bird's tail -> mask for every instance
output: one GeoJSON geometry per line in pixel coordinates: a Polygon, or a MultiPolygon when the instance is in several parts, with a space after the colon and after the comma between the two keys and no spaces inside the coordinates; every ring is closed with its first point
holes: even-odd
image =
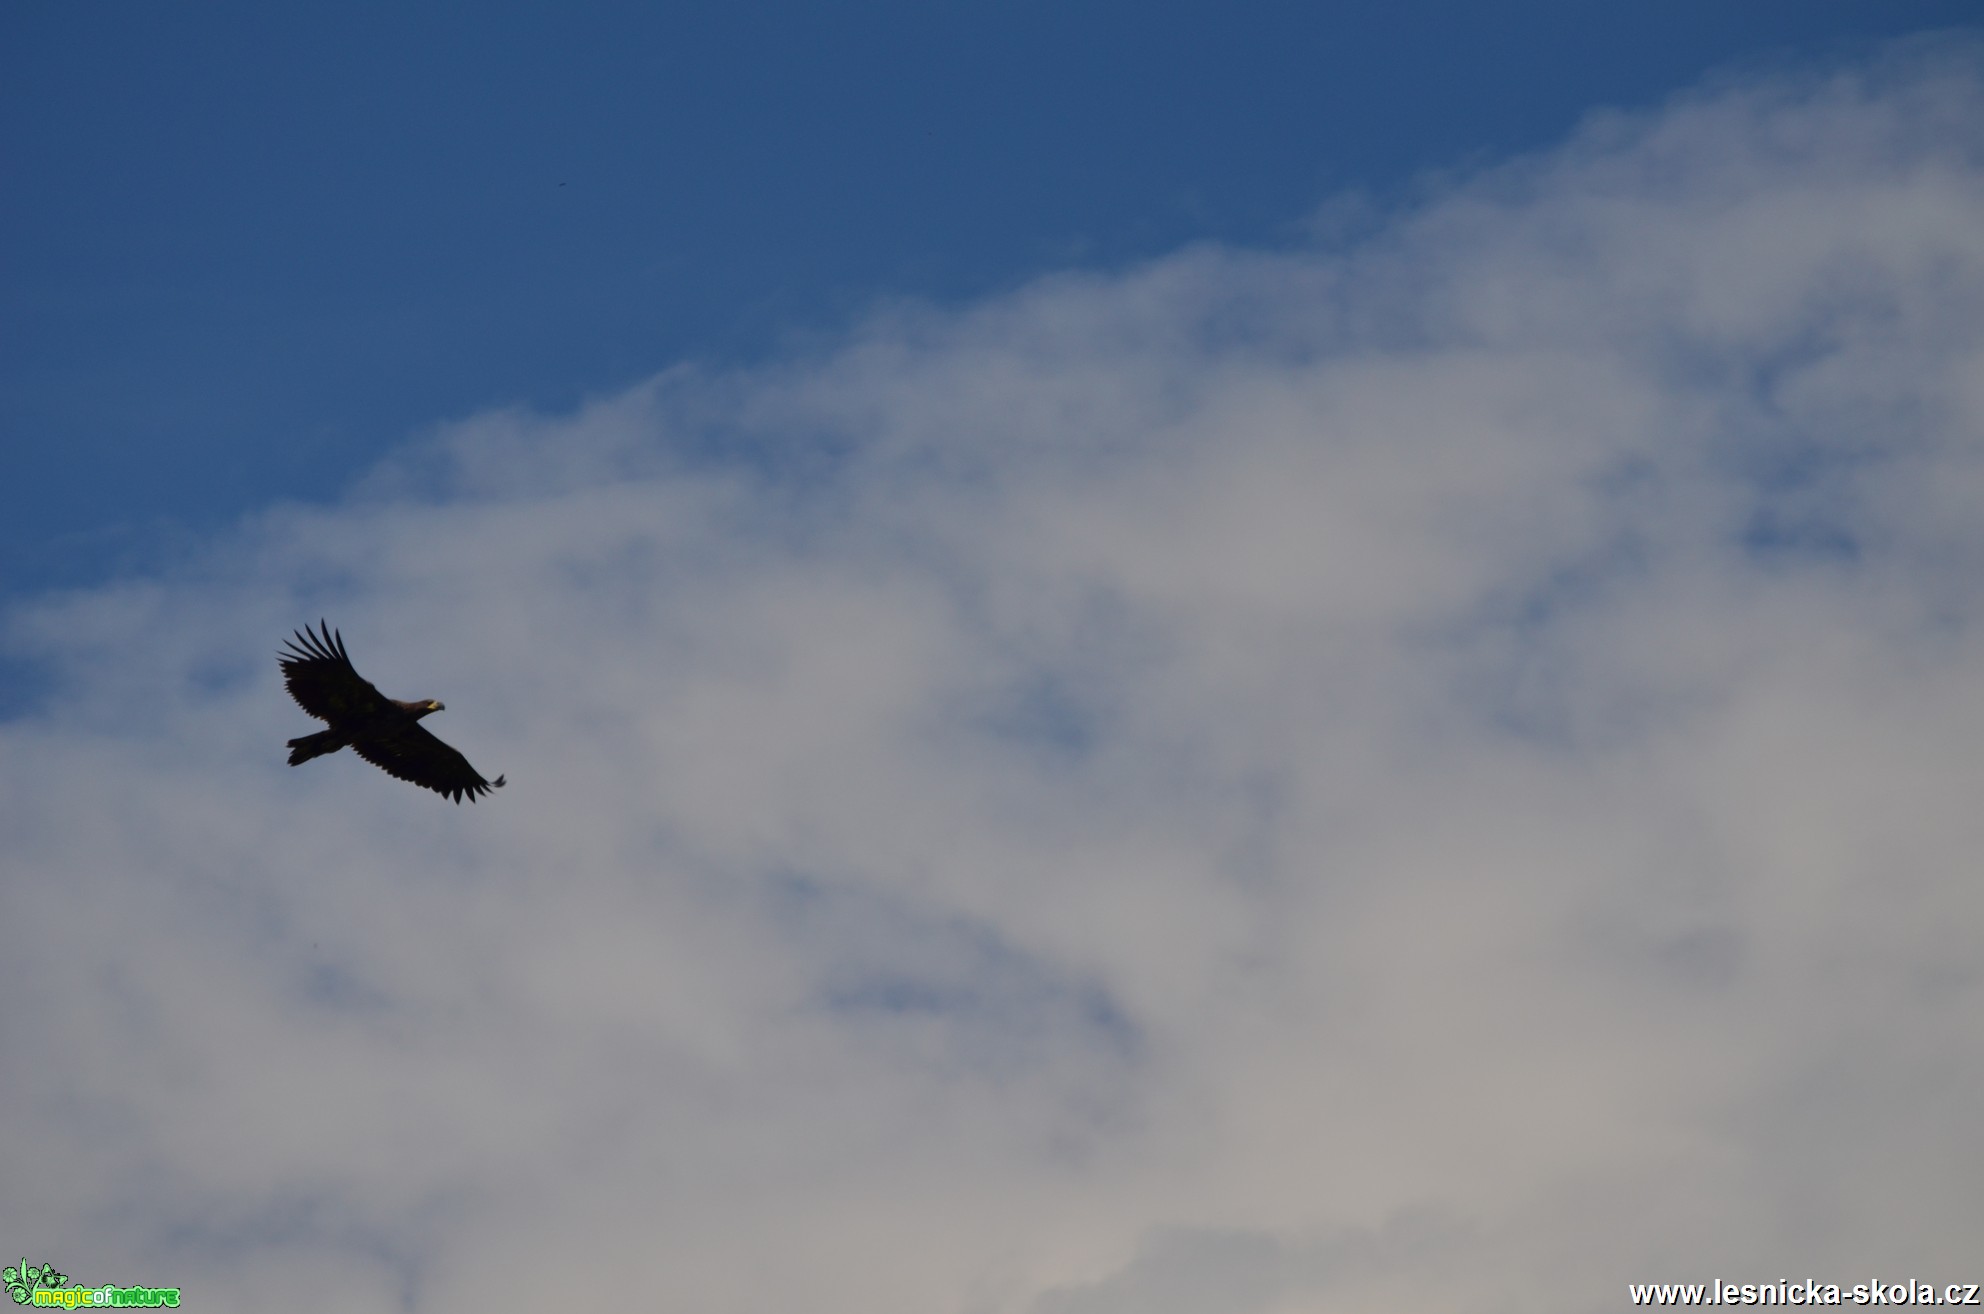
{"type": "Polygon", "coordinates": [[[291,750],[288,761],[289,765],[294,766],[320,755],[336,751],[345,746],[346,742],[334,728],[287,741],[287,745],[291,750]]]}

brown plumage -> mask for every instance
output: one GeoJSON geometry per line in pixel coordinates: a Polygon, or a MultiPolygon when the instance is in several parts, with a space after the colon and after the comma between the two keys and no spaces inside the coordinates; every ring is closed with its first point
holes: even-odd
{"type": "Polygon", "coordinates": [[[435,791],[459,804],[464,795],[471,801],[506,782],[501,775],[492,783],[476,772],[463,755],[417,724],[422,717],[445,708],[433,699],[404,701],[387,698],[355,671],[339,635],[320,620],[319,632],[306,627],[278,656],[288,690],[301,709],[330,724],[326,730],[288,741],[290,766],[345,747],[397,778],[435,791]]]}

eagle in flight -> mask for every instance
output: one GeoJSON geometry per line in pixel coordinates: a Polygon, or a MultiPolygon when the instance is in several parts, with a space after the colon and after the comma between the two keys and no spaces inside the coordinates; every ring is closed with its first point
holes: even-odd
{"type": "Polygon", "coordinates": [[[319,631],[304,627],[278,656],[288,690],[302,710],[328,723],[328,729],[288,741],[290,766],[348,746],[362,758],[399,779],[436,791],[458,804],[465,795],[472,803],[481,795],[506,784],[503,775],[492,782],[483,778],[460,753],[417,724],[428,714],[444,710],[444,703],[431,699],[405,701],[387,698],[355,671],[339,635],[321,621],[319,631]]]}

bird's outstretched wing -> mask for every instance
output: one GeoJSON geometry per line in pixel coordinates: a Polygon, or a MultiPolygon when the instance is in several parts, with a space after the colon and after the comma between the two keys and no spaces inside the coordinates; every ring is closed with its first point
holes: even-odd
{"type": "Polygon", "coordinates": [[[298,705],[310,715],[334,724],[373,719],[390,705],[378,689],[355,672],[340,636],[320,620],[321,633],[306,626],[278,656],[288,690],[298,705]]]}
{"type": "Polygon", "coordinates": [[[397,778],[433,790],[458,804],[465,795],[473,803],[481,795],[506,784],[501,775],[492,783],[481,776],[461,753],[416,724],[408,724],[403,730],[387,735],[375,735],[353,742],[352,747],[359,756],[397,778]]]}

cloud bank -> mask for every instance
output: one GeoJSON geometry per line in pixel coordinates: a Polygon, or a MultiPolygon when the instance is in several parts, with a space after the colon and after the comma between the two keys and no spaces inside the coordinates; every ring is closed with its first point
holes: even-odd
{"type": "Polygon", "coordinates": [[[1647,115],[1598,117],[1554,152],[1440,183],[1356,242],[1265,253],[1201,247],[1126,273],[1064,273],[967,308],[888,307],[822,350],[748,371],[682,367],[569,415],[490,413],[436,431],[333,506],[274,508],[167,574],[48,599],[5,618],[8,645],[60,672],[58,693],[0,728],[6,951],[0,958],[0,1237],[84,1280],[181,1286],[200,1309],[464,1311],[584,1297],[652,1309],[830,1314],[1241,1314],[1621,1309],[1627,1281],[1975,1281],[1984,1217],[1984,881],[1984,59],[1948,38],[1900,46],[1849,70],[1719,82],[1647,115]],[[280,743],[310,728],[277,686],[275,644],[323,614],[388,695],[445,699],[435,730],[511,787],[475,808],[447,806],[344,756],[288,771],[280,743]]]}

